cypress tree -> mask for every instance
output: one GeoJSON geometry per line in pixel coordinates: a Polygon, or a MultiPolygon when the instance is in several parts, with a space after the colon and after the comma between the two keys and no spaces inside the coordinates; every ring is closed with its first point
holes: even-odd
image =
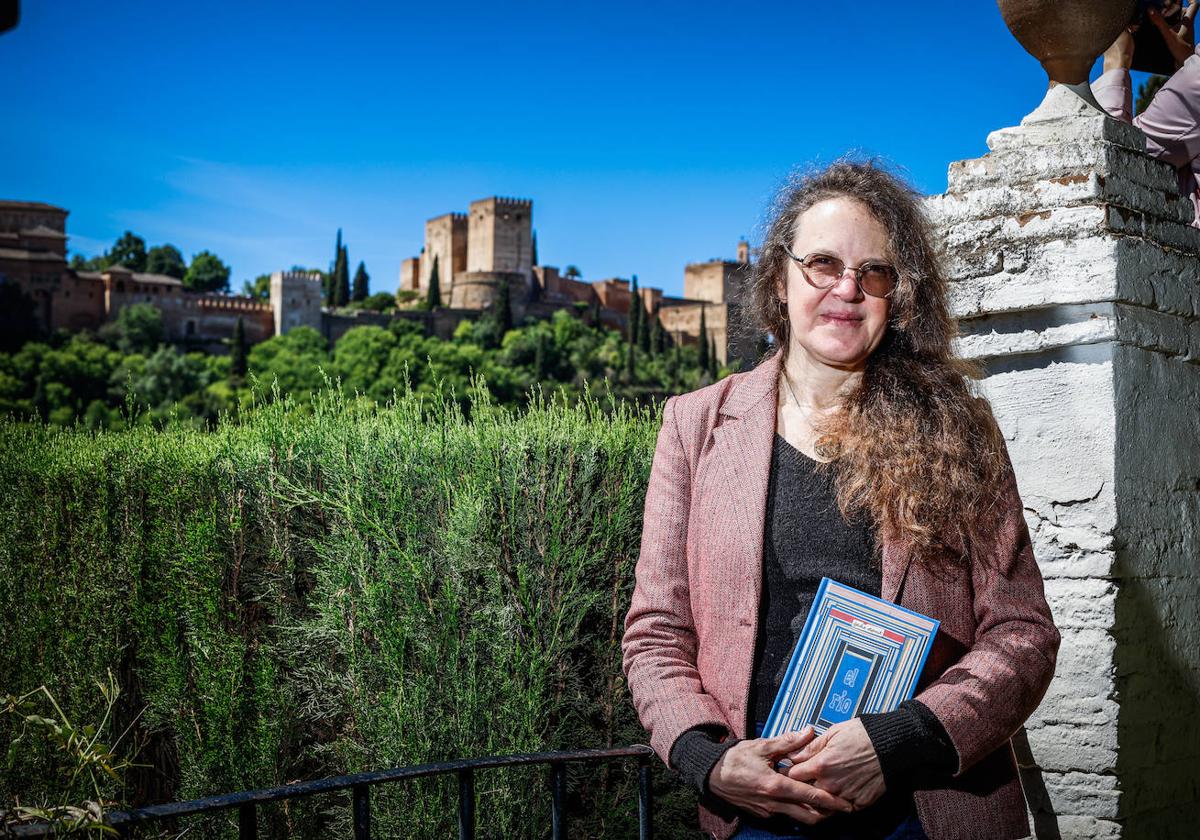
{"type": "Polygon", "coordinates": [[[650,327],[650,318],[645,309],[639,297],[637,304],[639,310],[638,325],[638,344],[643,353],[649,353],[651,344],[650,327]]]}
{"type": "Polygon", "coordinates": [[[702,303],[699,332],[699,367],[701,371],[707,370],[709,365],[708,355],[709,348],[706,321],[706,310],[702,303]]]}
{"type": "Polygon", "coordinates": [[[638,319],[642,311],[641,307],[638,303],[638,295],[637,276],[633,274],[630,290],[630,301],[627,319],[627,327],[628,339],[631,344],[636,343],[638,335],[638,319]]]}
{"type": "Polygon", "coordinates": [[[652,332],[652,350],[655,355],[660,356],[664,354],[666,349],[666,332],[661,323],[660,312],[662,306],[656,306],[655,308],[652,332]]]}
{"type": "Polygon", "coordinates": [[[537,242],[537,236],[536,231],[533,231],[531,238],[531,265],[539,265],[538,259],[537,242]]]}
{"type": "Polygon", "coordinates": [[[238,317],[234,327],[233,335],[231,341],[231,360],[230,373],[232,378],[239,379],[244,378],[247,372],[247,361],[248,349],[245,334],[243,317],[238,317]]]}
{"type": "Polygon", "coordinates": [[[712,378],[715,380],[718,374],[719,361],[716,348],[715,337],[710,338],[709,361],[709,366],[708,370],[712,378]]]}
{"type": "Polygon", "coordinates": [[[508,281],[500,281],[495,306],[494,314],[497,330],[497,340],[502,340],[504,335],[513,328],[510,298],[510,287],[508,281]]]}
{"type": "Polygon", "coordinates": [[[341,260],[343,252],[342,241],[342,230],[338,228],[335,249],[335,258],[330,265],[329,271],[323,278],[323,286],[324,298],[326,306],[332,306],[334,297],[334,286],[336,279],[338,262],[341,260]]]}
{"type": "Polygon", "coordinates": [[[361,301],[366,299],[369,295],[369,276],[365,268],[365,263],[361,261],[354,275],[351,297],[352,301],[361,301]]]}
{"type": "Polygon", "coordinates": [[[546,335],[539,330],[536,336],[535,354],[534,367],[535,379],[540,382],[547,378],[545,352],[546,335]]]}
{"type": "Polygon", "coordinates": [[[635,377],[636,368],[635,351],[635,342],[631,340],[626,343],[626,353],[625,364],[627,377],[629,382],[633,382],[635,377]]]}
{"type": "Polygon", "coordinates": [[[441,302],[439,276],[439,256],[435,254],[433,265],[431,271],[427,296],[427,300],[430,310],[442,306],[441,302]]]}
{"type": "Polygon", "coordinates": [[[348,246],[343,246],[342,255],[338,263],[338,271],[335,279],[334,298],[334,306],[345,306],[350,300],[350,280],[348,266],[348,246]]]}
{"type": "Polygon", "coordinates": [[[599,297],[595,297],[592,302],[591,311],[591,326],[597,328],[601,327],[601,310],[599,297]]]}

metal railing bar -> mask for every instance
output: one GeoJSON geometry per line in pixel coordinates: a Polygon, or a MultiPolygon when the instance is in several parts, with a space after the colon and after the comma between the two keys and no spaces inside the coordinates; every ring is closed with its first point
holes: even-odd
{"type": "Polygon", "coordinates": [[[639,840],[652,840],[653,834],[652,814],[653,800],[652,775],[650,763],[646,756],[639,760],[639,840]]]}
{"type": "Polygon", "coordinates": [[[550,781],[552,796],[552,840],[565,840],[567,831],[565,821],[564,808],[566,792],[566,769],[564,764],[556,762],[551,764],[550,781]]]}
{"type": "Polygon", "coordinates": [[[257,834],[257,814],[255,804],[241,804],[238,809],[239,840],[256,840],[257,834]]]}
{"type": "Polygon", "coordinates": [[[458,816],[459,840],[475,840],[475,806],[474,773],[473,768],[467,768],[458,771],[459,795],[459,812],[458,816]]]}
{"type": "Polygon", "coordinates": [[[370,816],[369,787],[364,784],[357,784],[352,787],[354,834],[354,840],[370,840],[370,816]]]}
{"type": "MultiPolygon", "coordinates": [[[[106,823],[115,828],[147,821],[188,816],[235,808],[239,808],[239,823],[246,807],[254,814],[256,805],[388,782],[442,775],[462,771],[513,766],[598,761],[622,758],[638,758],[642,764],[655,754],[649,746],[639,744],[626,747],[504,755],[455,760],[326,778],[264,789],[239,792],[185,801],[146,806],[125,811],[113,811],[106,814],[106,823]]],[[[42,837],[49,835],[49,826],[43,823],[12,826],[9,830],[15,837],[42,837]]]]}

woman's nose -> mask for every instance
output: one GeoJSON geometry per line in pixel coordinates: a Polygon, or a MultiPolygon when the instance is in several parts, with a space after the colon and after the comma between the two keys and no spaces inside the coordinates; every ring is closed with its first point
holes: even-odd
{"type": "Polygon", "coordinates": [[[858,285],[855,272],[851,269],[847,267],[832,288],[833,293],[842,300],[853,301],[860,297],[862,293],[858,285]]]}

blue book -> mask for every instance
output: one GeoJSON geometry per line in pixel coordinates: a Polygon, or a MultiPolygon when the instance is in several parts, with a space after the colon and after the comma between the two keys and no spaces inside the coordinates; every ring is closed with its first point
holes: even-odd
{"type": "Polygon", "coordinates": [[[902,701],[911,698],[940,622],[832,580],[823,578],[761,736],[771,737],[813,726],[819,735],[833,725],[865,713],[894,711],[902,701]]]}

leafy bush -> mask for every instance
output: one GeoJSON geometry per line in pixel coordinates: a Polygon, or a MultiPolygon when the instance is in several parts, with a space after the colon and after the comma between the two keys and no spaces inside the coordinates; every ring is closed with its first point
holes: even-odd
{"type": "MultiPolygon", "coordinates": [[[[139,767],[97,795],[134,804],[200,796],[326,775],[486,754],[644,742],[621,675],[619,644],[640,537],[642,505],[657,426],[655,412],[586,398],[573,405],[537,397],[523,414],[498,407],[477,379],[468,392],[472,420],[436,390],[430,399],[406,387],[388,407],[332,390],[319,393],[305,412],[285,397],[213,432],[138,426],[113,434],[0,421],[0,638],[0,687],[16,695],[46,684],[73,721],[100,720],[93,680],[111,669],[124,689],[111,724],[118,733],[132,722],[139,767]]],[[[518,769],[478,774],[480,836],[539,837],[549,834],[544,771],[518,769]]],[[[444,837],[454,834],[455,795],[453,778],[372,788],[372,817],[379,836],[444,837]]],[[[569,791],[579,837],[626,837],[636,831],[636,773],[627,765],[571,771],[569,791]]],[[[260,809],[265,836],[348,836],[348,798],[328,795],[260,809]]],[[[62,759],[53,749],[33,745],[10,754],[0,780],[0,801],[62,801],[55,783],[62,759]]],[[[657,800],[661,836],[691,836],[692,799],[673,786],[657,800]]],[[[235,814],[181,823],[195,837],[233,837],[235,814]]],[[[13,724],[0,718],[0,740],[12,741],[13,724]]]]}

